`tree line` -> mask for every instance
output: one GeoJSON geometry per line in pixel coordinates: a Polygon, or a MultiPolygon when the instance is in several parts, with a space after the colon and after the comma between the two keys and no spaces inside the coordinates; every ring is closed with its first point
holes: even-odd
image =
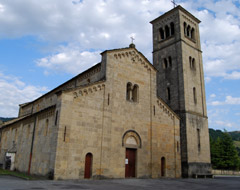
{"type": "MultiPolygon", "coordinates": [[[[213,169],[235,170],[240,170],[240,158],[238,154],[237,148],[234,145],[233,138],[232,140],[231,134],[225,131],[223,132],[219,130],[217,130],[209,129],[210,139],[211,160],[211,161],[213,169]]],[[[234,132],[235,138],[240,138],[235,134],[234,132]]]]}

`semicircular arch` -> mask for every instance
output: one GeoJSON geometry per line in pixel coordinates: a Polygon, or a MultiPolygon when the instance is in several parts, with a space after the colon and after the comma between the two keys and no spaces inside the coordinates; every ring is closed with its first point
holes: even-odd
{"type": "Polygon", "coordinates": [[[122,137],[122,145],[123,147],[132,148],[141,148],[142,146],[142,144],[140,136],[135,130],[129,130],[125,132],[122,137]]]}

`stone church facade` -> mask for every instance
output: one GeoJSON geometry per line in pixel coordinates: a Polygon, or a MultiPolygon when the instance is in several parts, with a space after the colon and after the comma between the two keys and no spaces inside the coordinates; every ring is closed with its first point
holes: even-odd
{"type": "Polygon", "coordinates": [[[151,22],[153,26],[153,66],[132,44],[127,48],[103,51],[101,62],[35,100],[25,104],[20,105],[18,118],[0,125],[0,162],[4,165],[7,155],[10,155],[14,169],[24,172],[40,175],[53,175],[55,179],[110,178],[154,178],[165,177],[178,178],[182,176],[186,177],[199,173],[210,173],[210,156],[203,72],[198,26],[199,21],[192,15],[180,6],[178,6],[151,22]],[[190,32],[194,39],[190,38],[190,32]],[[192,62],[190,67],[188,61],[192,62]]]}

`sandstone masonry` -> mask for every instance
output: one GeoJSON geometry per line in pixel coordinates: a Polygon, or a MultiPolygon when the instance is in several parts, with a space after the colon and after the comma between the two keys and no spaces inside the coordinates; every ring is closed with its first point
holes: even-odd
{"type": "Polygon", "coordinates": [[[101,62],[37,99],[31,102],[20,105],[18,118],[0,125],[0,161],[5,167],[7,155],[14,155],[12,162],[14,169],[32,174],[52,176],[56,179],[109,178],[126,178],[130,177],[145,178],[155,178],[164,177],[179,178],[182,174],[189,176],[198,172],[209,172],[210,159],[205,96],[198,26],[198,20],[180,6],[179,6],[153,21],[153,66],[132,44],[127,48],[103,51],[101,62]],[[196,38],[190,39],[183,34],[185,29],[183,26],[184,22],[190,23],[196,31],[191,33],[196,38]],[[188,63],[191,55],[191,69],[188,63]],[[169,24],[169,28],[164,26],[169,24]]]}

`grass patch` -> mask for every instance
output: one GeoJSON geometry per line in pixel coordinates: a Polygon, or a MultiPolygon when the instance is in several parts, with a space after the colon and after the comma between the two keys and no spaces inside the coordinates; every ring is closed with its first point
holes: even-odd
{"type": "Polygon", "coordinates": [[[34,176],[28,175],[27,174],[15,171],[12,171],[0,169],[0,175],[8,175],[17,177],[28,180],[34,180],[38,179],[38,178],[34,176]]]}

